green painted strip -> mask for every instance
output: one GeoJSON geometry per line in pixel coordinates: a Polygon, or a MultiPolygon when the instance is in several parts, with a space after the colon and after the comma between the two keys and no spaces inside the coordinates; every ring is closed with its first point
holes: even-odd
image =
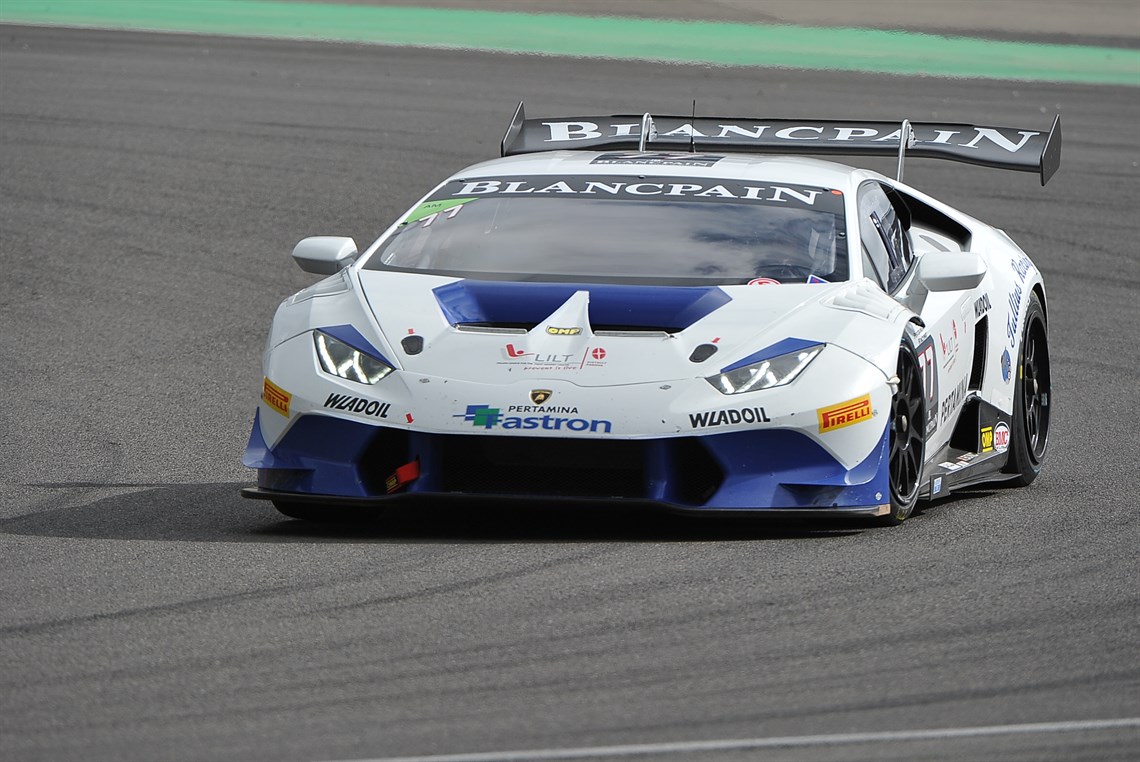
{"type": "Polygon", "coordinates": [[[258,0],[0,0],[0,22],[351,42],[588,57],[899,74],[1140,86],[1140,50],[1010,42],[873,30],[758,25],[545,14],[278,2],[258,0]]]}
{"type": "Polygon", "coordinates": [[[479,199],[476,197],[466,197],[468,198],[449,199],[425,202],[414,209],[402,223],[407,224],[415,222],[430,216],[462,205],[479,199]]]}

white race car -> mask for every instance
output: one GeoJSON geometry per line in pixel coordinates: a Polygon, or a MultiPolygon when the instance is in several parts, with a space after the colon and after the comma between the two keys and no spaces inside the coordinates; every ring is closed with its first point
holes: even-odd
{"type": "Polygon", "coordinates": [[[643,502],[682,511],[877,517],[883,524],[903,521],[919,501],[982,482],[1031,483],[1043,465],[1052,407],[1045,293],[1040,273],[1009,236],[900,182],[905,157],[922,156],[1039,173],[1043,185],[1059,166],[1059,118],[1048,132],[956,124],[627,116],[526,119],[521,104],[504,138],[501,158],[468,167],[439,184],[360,254],[351,238],[307,237],[292,252],[303,270],[330,276],[283,301],[274,318],[264,358],[263,391],[243,463],[257,470],[257,487],[242,490],[246,497],[270,499],[285,515],[317,521],[361,517],[392,501],[450,496],[643,502]],[[898,155],[897,178],[801,155],[898,155]]]}

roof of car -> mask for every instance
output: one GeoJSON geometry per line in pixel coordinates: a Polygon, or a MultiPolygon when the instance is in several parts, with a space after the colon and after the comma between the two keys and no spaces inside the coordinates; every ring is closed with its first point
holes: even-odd
{"type": "Polygon", "coordinates": [[[574,151],[531,153],[494,159],[473,165],[457,173],[450,179],[516,176],[524,175],[556,177],[570,175],[718,178],[766,182],[783,182],[829,188],[846,189],[872,173],[835,162],[805,157],[734,154],[727,152],[679,153],[655,151],[574,151]]]}

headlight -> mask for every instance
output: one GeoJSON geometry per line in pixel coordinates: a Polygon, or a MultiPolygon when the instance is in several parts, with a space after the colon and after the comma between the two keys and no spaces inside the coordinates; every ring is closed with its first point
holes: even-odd
{"type": "Polygon", "coordinates": [[[796,378],[822,350],[824,345],[818,344],[781,355],[710,377],[705,379],[722,393],[729,395],[766,389],[788,384],[796,378]]]}
{"type": "Polygon", "coordinates": [[[348,380],[364,384],[374,384],[392,372],[393,368],[382,361],[364,353],[337,339],[320,331],[314,331],[314,338],[316,353],[322,369],[329,374],[348,380]]]}

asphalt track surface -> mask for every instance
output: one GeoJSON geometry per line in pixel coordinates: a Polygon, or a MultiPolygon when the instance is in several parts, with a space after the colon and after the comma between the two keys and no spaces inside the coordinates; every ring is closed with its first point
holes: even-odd
{"type": "MultiPolygon", "coordinates": [[[[0,734],[3,759],[344,759],[793,737],[802,743],[648,755],[676,759],[1135,759],[1140,752],[1138,727],[1057,726],[1054,732],[955,734],[954,729],[1140,717],[1137,416],[1140,405],[1139,99],[1135,89],[676,66],[168,35],[0,27],[0,734]],[[899,528],[694,520],[642,513],[477,506],[408,510],[363,528],[322,528],[288,520],[237,493],[252,478],[239,464],[260,383],[259,354],[278,300],[312,280],[290,262],[291,244],[309,234],[349,234],[366,243],[445,172],[495,154],[503,128],[520,96],[533,114],[685,111],[695,96],[703,113],[960,120],[1043,128],[1060,111],[1066,133],[1062,169],[1044,190],[1032,175],[912,161],[907,180],[1009,231],[1046,273],[1056,402],[1048,467],[1029,490],[978,490],[929,507],[899,528]],[[814,744],[809,737],[854,733],[872,736],[814,744]]],[[[616,750],[583,758],[627,758],[616,750]]]]}

